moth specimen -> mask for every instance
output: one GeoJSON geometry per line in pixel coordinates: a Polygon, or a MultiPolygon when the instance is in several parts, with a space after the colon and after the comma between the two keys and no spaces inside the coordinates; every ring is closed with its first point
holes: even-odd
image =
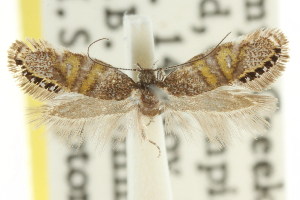
{"type": "Polygon", "coordinates": [[[264,119],[276,110],[277,99],[271,96],[257,93],[267,89],[280,75],[288,58],[287,39],[278,29],[260,29],[233,42],[225,43],[196,56],[180,65],[165,68],[149,69],[137,68],[139,80],[135,82],[120,69],[95,59],[91,59],[86,55],[71,52],[67,50],[59,50],[52,47],[48,42],[41,40],[16,41],[9,49],[9,68],[19,82],[20,87],[27,93],[37,99],[46,102],[39,110],[41,114],[40,121],[52,127],[63,137],[69,138],[75,136],[84,138],[88,135],[94,135],[101,143],[113,136],[124,139],[128,131],[135,131],[143,139],[147,139],[143,132],[153,117],[157,115],[164,115],[166,133],[181,134],[198,134],[202,131],[212,142],[227,143],[233,135],[239,135],[245,133],[255,134],[264,132],[270,124],[264,119]],[[171,71],[167,75],[166,70],[171,71]]]}

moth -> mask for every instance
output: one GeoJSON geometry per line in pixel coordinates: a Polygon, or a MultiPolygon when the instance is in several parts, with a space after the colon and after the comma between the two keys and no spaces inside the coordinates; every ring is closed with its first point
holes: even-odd
{"type": "Polygon", "coordinates": [[[204,133],[210,141],[224,144],[229,143],[232,137],[246,133],[255,134],[264,132],[270,125],[264,118],[272,115],[277,107],[277,98],[259,93],[268,88],[281,74],[288,59],[288,41],[282,32],[276,29],[261,29],[240,38],[236,41],[221,44],[216,47],[194,57],[182,64],[165,68],[149,69],[138,68],[133,70],[138,73],[138,81],[134,81],[119,68],[115,68],[111,65],[96,59],[90,59],[87,55],[71,52],[65,49],[55,49],[47,41],[30,39],[26,42],[18,41],[14,42],[8,52],[9,68],[18,81],[20,87],[27,93],[39,100],[46,103],[37,110],[41,114],[38,121],[54,128],[59,135],[67,139],[75,136],[83,139],[88,136],[95,136],[99,142],[104,142],[113,136],[123,140],[129,131],[135,131],[142,139],[147,140],[148,136],[143,134],[152,118],[158,115],[163,115],[166,133],[190,135],[204,133]]]}

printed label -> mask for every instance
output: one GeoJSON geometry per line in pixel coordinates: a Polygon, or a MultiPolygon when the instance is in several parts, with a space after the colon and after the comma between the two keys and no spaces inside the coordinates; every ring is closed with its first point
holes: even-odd
{"type": "MultiPolygon", "coordinates": [[[[122,25],[122,18],[125,13],[148,15],[153,20],[158,66],[168,66],[184,62],[208,48],[217,45],[226,34],[232,32],[226,41],[232,40],[239,36],[264,26],[273,27],[277,25],[277,2],[269,0],[196,0],[185,1],[177,0],[169,1],[163,0],[125,1],[109,0],[105,1],[89,0],[44,0],[43,5],[43,34],[45,39],[57,47],[63,46],[75,52],[86,52],[89,44],[100,38],[109,38],[109,40],[96,43],[91,50],[91,56],[118,67],[123,67],[125,62],[124,41],[122,25]]],[[[221,149],[203,139],[195,143],[181,138],[176,139],[170,136],[166,136],[168,158],[174,196],[175,200],[187,199],[192,200],[204,199],[219,200],[284,200],[284,192],[282,148],[281,112],[280,108],[272,118],[268,119],[272,126],[268,132],[257,138],[246,136],[228,146],[221,149]]],[[[104,150],[98,149],[93,145],[86,143],[77,149],[75,141],[73,150],[67,147],[53,134],[48,134],[48,159],[51,200],[92,200],[96,199],[115,200],[125,200],[127,195],[126,156],[125,144],[120,145],[118,150],[112,149],[108,144],[104,150]]],[[[280,100],[280,94],[277,89],[272,89],[270,92],[280,100]]]]}

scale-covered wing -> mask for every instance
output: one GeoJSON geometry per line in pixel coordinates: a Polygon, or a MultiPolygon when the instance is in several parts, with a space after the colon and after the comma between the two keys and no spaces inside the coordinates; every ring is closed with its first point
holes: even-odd
{"type": "Polygon", "coordinates": [[[221,143],[228,143],[233,135],[240,135],[244,133],[248,133],[256,135],[264,133],[270,125],[264,117],[270,117],[276,109],[277,99],[271,96],[259,94],[252,94],[243,89],[236,89],[232,87],[221,87],[211,91],[205,92],[199,95],[191,97],[183,97],[169,96],[169,100],[165,105],[165,113],[164,113],[167,132],[182,134],[203,132],[211,141],[217,141],[221,143]]]}
{"type": "Polygon", "coordinates": [[[9,48],[9,67],[19,81],[21,87],[32,96],[41,100],[50,99],[61,93],[68,92],[76,92],[93,98],[109,100],[121,100],[129,97],[135,87],[135,82],[125,74],[109,65],[98,60],[97,63],[90,60],[86,55],[73,53],[67,50],[60,51],[51,47],[52,46],[45,41],[39,40],[28,40],[28,44],[21,41],[17,41],[9,48]]]}
{"type": "Polygon", "coordinates": [[[33,122],[38,125],[43,124],[50,128],[67,142],[72,140],[73,137],[83,141],[86,138],[91,138],[100,143],[108,142],[110,138],[115,136],[121,140],[125,138],[129,130],[133,130],[137,125],[136,115],[138,107],[137,103],[131,99],[136,97],[134,92],[131,97],[123,100],[102,100],[75,93],[65,93],[53,98],[53,99],[48,100],[46,104],[36,109],[32,110],[31,117],[33,122]]]}
{"type": "Polygon", "coordinates": [[[284,69],[284,65],[287,61],[288,57],[287,48],[287,39],[278,29],[260,29],[246,36],[235,42],[224,43],[213,50],[209,50],[204,53],[194,57],[186,63],[181,65],[168,75],[161,84],[161,87],[165,88],[171,95],[180,96],[192,96],[216,89],[221,86],[230,85],[237,85],[248,88],[253,91],[261,91],[265,89],[280,76],[281,73],[284,69]]]}

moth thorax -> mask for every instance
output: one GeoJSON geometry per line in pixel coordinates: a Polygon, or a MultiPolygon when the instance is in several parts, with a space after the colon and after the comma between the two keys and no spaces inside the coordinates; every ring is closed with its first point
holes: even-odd
{"type": "Polygon", "coordinates": [[[140,72],[138,76],[139,80],[139,82],[143,85],[147,85],[154,84],[156,83],[156,79],[155,74],[153,70],[144,70],[140,71],[140,72]]]}

